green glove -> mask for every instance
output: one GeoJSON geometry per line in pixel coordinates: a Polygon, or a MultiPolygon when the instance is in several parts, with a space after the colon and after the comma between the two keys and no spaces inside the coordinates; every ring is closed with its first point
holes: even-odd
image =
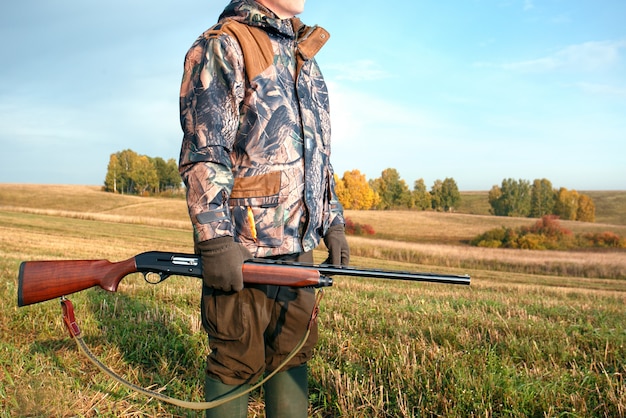
{"type": "Polygon", "coordinates": [[[344,265],[349,265],[350,251],[346,238],[343,224],[339,225],[339,224],[330,227],[323,239],[329,253],[329,255],[323,264],[344,265]]]}
{"type": "Polygon", "coordinates": [[[196,252],[200,255],[202,263],[203,279],[205,286],[226,291],[239,291],[243,289],[243,280],[242,267],[245,260],[252,258],[250,252],[241,244],[234,242],[233,237],[227,236],[204,241],[196,244],[196,252]]]}

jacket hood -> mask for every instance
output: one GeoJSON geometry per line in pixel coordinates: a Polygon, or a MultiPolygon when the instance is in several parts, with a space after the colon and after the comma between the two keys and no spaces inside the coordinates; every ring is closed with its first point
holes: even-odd
{"type": "Polygon", "coordinates": [[[232,0],[219,17],[219,22],[229,19],[233,19],[251,26],[259,27],[269,32],[274,32],[292,38],[296,35],[294,29],[293,24],[291,19],[280,19],[270,10],[253,0],[232,0]]]}

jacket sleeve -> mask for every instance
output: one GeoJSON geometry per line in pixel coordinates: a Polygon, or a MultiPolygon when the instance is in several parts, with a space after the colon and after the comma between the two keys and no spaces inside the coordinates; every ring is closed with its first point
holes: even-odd
{"type": "Polygon", "coordinates": [[[239,122],[239,106],[243,99],[244,79],[242,54],[238,44],[228,34],[211,35],[203,35],[192,45],[185,58],[184,71],[180,94],[180,120],[184,135],[182,143],[179,164],[180,174],[187,188],[187,203],[190,217],[194,230],[194,240],[198,242],[222,236],[233,235],[233,228],[227,202],[233,186],[230,153],[233,147],[239,122]]]}
{"type": "MultiPolygon", "coordinates": [[[[336,185],[334,175],[334,171],[329,163],[330,168],[329,185],[329,201],[330,221],[329,226],[333,226],[339,224],[345,225],[345,220],[343,212],[343,207],[340,202],[336,193],[335,188],[336,185]]],[[[324,231],[324,236],[327,231],[328,230],[324,231]]]]}
{"type": "Polygon", "coordinates": [[[325,236],[331,226],[340,225],[345,225],[346,221],[343,214],[343,205],[339,201],[339,199],[335,190],[335,176],[334,171],[332,167],[329,162],[329,168],[330,174],[328,177],[328,215],[329,221],[326,228],[325,227],[323,236],[325,236]]]}

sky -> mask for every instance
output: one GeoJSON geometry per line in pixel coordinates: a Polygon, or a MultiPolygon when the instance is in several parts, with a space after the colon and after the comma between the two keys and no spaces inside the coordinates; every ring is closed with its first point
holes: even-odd
{"type": "MultiPolygon", "coordinates": [[[[329,87],[332,128],[332,164],[340,178],[346,171],[359,170],[369,180],[379,177],[384,169],[395,168],[411,189],[419,178],[429,187],[437,180],[453,177],[460,191],[484,191],[508,178],[529,180],[548,178],[554,186],[577,190],[626,190],[626,2],[622,0],[480,0],[447,1],[401,0],[390,2],[367,0],[309,0],[300,18],[308,25],[318,24],[332,33],[329,41],[316,57],[329,87]]],[[[110,154],[129,149],[146,156],[178,159],[182,136],[178,112],[178,97],[185,53],[200,34],[215,23],[228,0],[119,0],[97,1],[61,0],[22,0],[0,2],[0,183],[103,185],[110,154]]]]}

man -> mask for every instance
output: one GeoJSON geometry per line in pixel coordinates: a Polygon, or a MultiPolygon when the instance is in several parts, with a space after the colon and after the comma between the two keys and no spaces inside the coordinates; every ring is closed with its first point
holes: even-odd
{"type": "MultiPolygon", "coordinates": [[[[272,286],[243,286],[242,263],[249,257],[264,257],[306,262],[313,262],[312,251],[323,239],[329,252],[328,263],[347,265],[350,251],[345,238],[343,211],[334,190],[333,170],[330,161],[330,122],[327,89],[314,57],[329,37],[323,28],[305,26],[295,16],[303,11],[305,0],[232,0],[220,17],[218,23],[198,38],[187,53],[180,97],[181,123],[184,133],[179,164],[181,175],[187,187],[187,201],[194,232],[194,243],[203,263],[202,318],[211,350],[207,360],[205,395],[207,401],[241,390],[264,374],[283,367],[264,387],[267,417],[306,417],[308,405],[307,364],[317,339],[316,323],[303,349],[284,366],[283,361],[305,335],[315,300],[314,290],[272,286]]],[[[207,411],[207,417],[245,417],[247,413],[247,395],[207,411]]]]}

